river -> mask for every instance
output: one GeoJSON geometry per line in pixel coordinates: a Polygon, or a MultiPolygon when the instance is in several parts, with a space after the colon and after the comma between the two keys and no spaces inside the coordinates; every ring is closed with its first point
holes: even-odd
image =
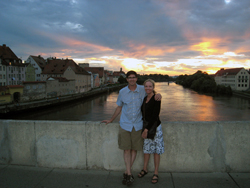
{"type": "MultiPolygon", "coordinates": [[[[216,97],[199,94],[196,92],[182,87],[182,86],[171,83],[162,82],[160,83],[156,83],[156,91],[162,94],[161,112],[160,117],[161,121],[234,121],[250,120],[250,100],[234,96],[230,97],[220,96],[222,97],[216,97]]],[[[73,103],[41,110],[13,116],[11,119],[34,120],[54,120],[77,121],[100,121],[111,117],[116,107],[116,100],[118,96],[118,91],[117,91],[90,98],[73,103]]],[[[114,122],[119,122],[119,118],[118,116],[114,122]]]]}

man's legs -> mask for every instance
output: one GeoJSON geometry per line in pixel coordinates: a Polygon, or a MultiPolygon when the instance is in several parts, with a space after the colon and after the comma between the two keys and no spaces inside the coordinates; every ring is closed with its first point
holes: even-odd
{"type": "Polygon", "coordinates": [[[135,150],[124,150],[124,159],[126,167],[126,169],[125,173],[129,175],[131,175],[131,169],[136,157],[137,151],[135,150]]]}

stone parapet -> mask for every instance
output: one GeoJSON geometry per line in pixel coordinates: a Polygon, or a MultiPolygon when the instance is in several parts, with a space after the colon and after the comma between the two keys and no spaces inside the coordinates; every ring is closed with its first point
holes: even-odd
{"type": "MultiPolygon", "coordinates": [[[[5,164],[22,165],[58,168],[91,169],[100,169],[120,171],[125,169],[123,158],[123,151],[119,150],[117,140],[119,125],[118,123],[113,123],[106,125],[100,122],[68,121],[37,121],[27,120],[23,121],[17,120],[0,120],[0,164],[5,164]]],[[[162,122],[165,146],[165,153],[161,155],[160,172],[250,172],[250,162],[249,158],[250,154],[250,121],[223,121],[219,122],[162,122]]],[[[143,151],[138,151],[137,157],[133,166],[133,170],[138,171],[143,167],[143,151]]],[[[149,169],[151,172],[154,168],[152,155],[150,160],[149,169]]]]}

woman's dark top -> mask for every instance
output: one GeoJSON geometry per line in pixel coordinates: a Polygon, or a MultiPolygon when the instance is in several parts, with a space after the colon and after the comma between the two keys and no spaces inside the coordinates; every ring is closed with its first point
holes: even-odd
{"type": "Polygon", "coordinates": [[[145,130],[143,129],[148,129],[148,138],[153,138],[156,132],[157,127],[161,124],[161,122],[159,118],[160,111],[161,105],[161,101],[156,101],[155,99],[155,95],[153,95],[150,100],[146,104],[147,96],[144,98],[143,103],[141,108],[142,112],[143,122],[143,128],[142,132],[145,130]]]}

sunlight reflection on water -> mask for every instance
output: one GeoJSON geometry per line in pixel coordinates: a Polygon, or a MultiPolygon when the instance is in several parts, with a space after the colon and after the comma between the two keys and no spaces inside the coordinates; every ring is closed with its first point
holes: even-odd
{"type": "MultiPolygon", "coordinates": [[[[250,100],[244,99],[237,97],[215,97],[199,94],[191,90],[183,88],[183,87],[174,83],[168,84],[164,82],[162,83],[156,83],[156,91],[162,95],[161,111],[160,118],[162,122],[167,121],[227,121],[250,120],[250,100]]],[[[113,114],[116,107],[116,102],[118,95],[118,91],[116,92],[108,93],[104,95],[95,97],[80,101],[77,103],[70,104],[45,110],[14,117],[13,119],[42,120],[55,120],[78,121],[100,121],[106,119],[110,119],[113,114]]],[[[114,122],[119,122],[119,117],[117,117],[114,122]]]]}

